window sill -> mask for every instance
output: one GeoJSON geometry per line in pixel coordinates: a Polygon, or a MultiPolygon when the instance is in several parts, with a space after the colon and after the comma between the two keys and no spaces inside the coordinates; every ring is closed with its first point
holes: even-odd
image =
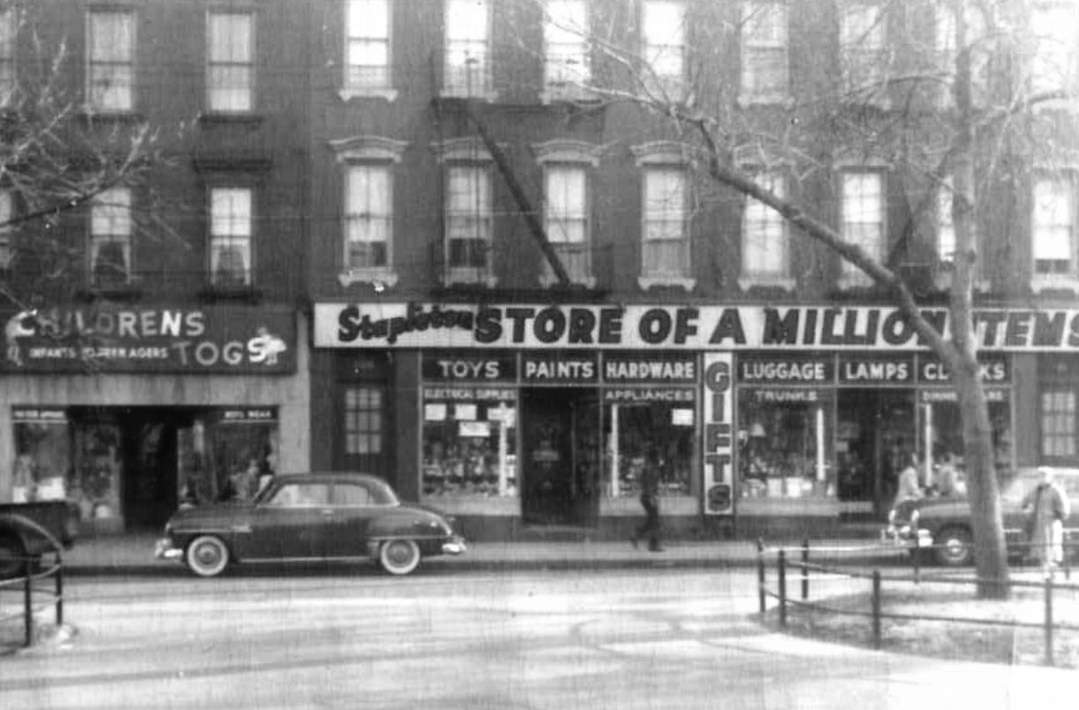
{"type": "Polygon", "coordinates": [[[1031,289],[1036,294],[1041,294],[1047,291],[1071,291],[1072,293],[1079,294],[1079,277],[1072,275],[1061,275],[1057,276],[1041,275],[1035,275],[1031,281],[1031,289]]]}
{"type": "Polygon", "coordinates": [[[443,286],[450,287],[456,285],[472,286],[476,285],[480,285],[492,288],[496,286],[498,282],[498,277],[488,274],[486,269],[460,268],[457,269],[449,268],[443,278],[443,286]]]}
{"type": "Polygon", "coordinates": [[[658,275],[640,276],[638,282],[640,288],[646,291],[654,287],[680,287],[688,292],[694,290],[696,283],[696,279],[685,277],[658,275]]]}
{"type": "Polygon", "coordinates": [[[539,93],[539,99],[542,104],[546,105],[554,103],[587,104],[595,104],[600,102],[600,98],[593,93],[584,89],[553,89],[549,88],[539,93]]]}
{"type": "Polygon", "coordinates": [[[875,287],[875,283],[869,276],[865,275],[854,276],[852,275],[847,275],[839,278],[835,287],[840,291],[867,290],[875,287]]]}
{"type": "Polygon", "coordinates": [[[397,273],[390,269],[372,268],[365,269],[348,269],[341,272],[338,276],[338,280],[342,287],[348,287],[354,284],[371,284],[379,292],[379,286],[386,287],[391,287],[395,286],[399,278],[397,273]]]}
{"type": "Polygon", "coordinates": [[[264,122],[265,118],[263,114],[248,112],[238,113],[218,112],[203,112],[198,115],[198,120],[201,125],[249,125],[254,126],[259,125],[264,122]]]}
{"type": "Polygon", "coordinates": [[[388,88],[342,88],[337,92],[340,99],[346,103],[354,99],[382,99],[392,103],[397,99],[399,93],[396,89],[388,88]]]}
{"type": "MultiPolygon", "coordinates": [[[[540,285],[545,288],[549,288],[562,285],[554,274],[546,273],[541,273],[539,277],[540,285]]],[[[573,278],[571,275],[569,285],[583,286],[590,289],[595,287],[596,279],[593,275],[585,278],[573,278]]]]}
{"type": "Polygon", "coordinates": [[[793,292],[796,286],[796,282],[794,278],[784,276],[762,275],[748,275],[739,278],[738,281],[739,286],[743,291],[747,291],[753,288],[773,288],[793,292]]]}

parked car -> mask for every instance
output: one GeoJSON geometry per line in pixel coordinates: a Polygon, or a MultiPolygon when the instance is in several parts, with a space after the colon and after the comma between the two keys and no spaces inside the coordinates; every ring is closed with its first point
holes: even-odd
{"type": "MultiPolygon", "coordinates": [[[[882,533],[883,538],[904,545],[932,548],[935,559],[942,564],[950,566],[969,565],[973,560],[973,538],[969,503],[965,495],[954,497],[932,497],[899,506],[889,514],[889,524],[882,533]]],[[[1018,470],[1015,476],[1002,483],[1000,494],[1004,531],[1009,557],[1020,558],[1026,555],[1028,542],[1024,530],[1027,513],[1022,510],[1022,499],[1041,481],[1037,467],[1023,467],[1018,470]]],[[[1073,555],[1079,544],[1079,468],[1054,468],[1056,483],[1065,490],[1071,503],[1071,514],[1064,522],[1066,547],[1073,555]]]]}
{"type": "Polygon", "coordinates": [[[253,501],[221,503],[179,509],[165,525],[165,537],[157,542],[155,557],[183,561],[194,574],[210,578],[223,572],[231,564],[335,560],[372,559],[389,574],[404,575],[416,569],[423,557],[445,554],[458,555],[466,551],[466,541],[454,531],[452,521],[436,510],[418,505],[402,503],[386,481],[371,475],[348,473],[314,473],[277,476],[253,501]]]}
{"type": "Polygon", "coordinates": [[[62,548],[69,548],[73,545],[79,531],[79,509],[75,503],[62,500],[0,504],[0,579],[10,578],[21,573],[24,559],[28,557],[34,562],[44,554],[62,548]]]}

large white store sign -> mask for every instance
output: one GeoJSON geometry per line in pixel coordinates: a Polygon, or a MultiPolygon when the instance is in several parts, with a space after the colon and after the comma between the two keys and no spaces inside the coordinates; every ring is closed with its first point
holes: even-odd
{"type": "MultiPolygon", "coordinates": [[[[747,349],[912,350],[926,347],[897,308],[868,306],[798,306],[764,305],[713,306],[634,305],[452,304],[398,302],[394,303],[320,303],[315,306],[314,334],[316,347],[347,348],[528,348],[742,350],[747,349]]],[[[999,309],[977,309],[973,316],[979,349],[1007,351],[1079,351],[1079,309],[999,309]]],[[[948,309],[927,307],[921,313],[947,337],[950,333],[948,309]]]]}
{"type": "Polygon", "coordinates": [[[732,379],[733,359],[731,353],[705,353],[704,358],[704,388],[703,409],[704,431],[703,442],[704,482],[704,510],[705,514],[720,515],[733,513],[733,383],[732,379]]]}

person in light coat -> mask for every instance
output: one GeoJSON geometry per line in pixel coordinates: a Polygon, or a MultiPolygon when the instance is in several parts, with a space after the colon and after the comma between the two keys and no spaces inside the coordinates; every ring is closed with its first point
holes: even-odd
{"type": "Polygon", "coordinates": [[[1028,514],[1027,529],[1030,545],[1030,554],[1042,567],[1044,573],[1048,575],[1063,562],[1063,536],[1064,520],[1070,515],[1070,505],[1067,495],[1054,480],[1055,476],[1053,469],[1049,467],[1039,467],[1040,481],[1023,499],[1022,508],[1028,514]]]}

